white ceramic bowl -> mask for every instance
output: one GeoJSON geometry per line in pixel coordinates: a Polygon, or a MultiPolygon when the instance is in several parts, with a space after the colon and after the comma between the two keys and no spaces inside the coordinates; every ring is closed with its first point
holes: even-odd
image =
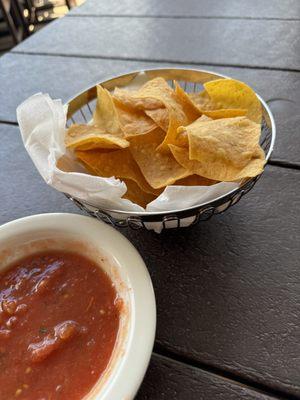
{"type": "Polygon", "coordinates": [[[121,320],[117,342],[107,369],[102,377],[92,390],[84,399],[89,400],[129,400],[133,399],[142,381],[150,359],[154,341],[156,324],[156,308],[154,294],[150,276],[140,255],[127,239],[110,226],[88,217],[70,214],[44,214],[27,217],[10,222],[0,227],[0,269],[4,269],[6,265],[23,256],[40,250],[55,249],[72,249],[97,261],[101,257],[102,268],[107,272],[114,283],[118,293],[122,298],[125,305],[121,320]]]}

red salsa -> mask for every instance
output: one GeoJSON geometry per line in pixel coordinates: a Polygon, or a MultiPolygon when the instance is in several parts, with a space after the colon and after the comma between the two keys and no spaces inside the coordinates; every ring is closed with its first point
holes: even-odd
{"type": "Polygon", "coordinates": [[[57,251],[50,251],[29,256],[18,261],[0,274],[0,400],[16,399],[25,400],[78,400],[83,398],[93,387],[108,365],[116,340],[119,326],[120,306],[112,281],[95,263],[79,254],[57,251]]]}

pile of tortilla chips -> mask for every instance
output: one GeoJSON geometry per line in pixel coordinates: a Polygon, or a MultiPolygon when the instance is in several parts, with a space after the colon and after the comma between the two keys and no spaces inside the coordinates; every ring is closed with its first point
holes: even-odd
{"type": "Polygon", "coordinates": [[[175,81],[173,90],[163,78],[154,78],[133,92],[119,87],[112,93],[97,85],[97,103],[91,124],[85,125],[73,125],[67,130],[65,139],[66,147],[73,150],[75,155],[90,174],[106,177],[117,177],[127,184],[127,191],[124,197],[144,207],[153,200],[169,185],[197,185],[208,186],[221,181],[234,181],[256,176],[262,172],[265,162],[265,155],[259,144],[262,114],[261,105],[253,90],[243,83],[232,79],[219,79],[205,83],[203,92],[187,94],[175,81]]]}

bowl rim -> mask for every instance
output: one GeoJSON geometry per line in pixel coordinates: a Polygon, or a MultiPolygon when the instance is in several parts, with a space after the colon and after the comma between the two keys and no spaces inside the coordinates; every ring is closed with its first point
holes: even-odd
{"type": "MultiPolygon", "coordinates": [[[[113,213],[129,217],[143,217],[166,216],[188,212],[192,212],[204,207],[217,203],[228,196],[232,196],[242,188],[240,187],[233,189],[218,197],[211,200],[199,203],[190,207],[170,210],[166,211],[127,211],[102,207],[97,207],[85,201],[72,197],[80,203],[89,207],[108,213],[108,214],[113,213]]],[[[225,79],[235,79],[229,76],[209,70],[191,68],[187,67],[178,67],[174,68],[166,67],[162,68],[156,67],[158,68],[148,68],[126,72],[119,75],[109,75],[105,80],[97,81],[93,84],[87,87],[65,102],[65,106],[68,106],[71,101],[72,101],[83,93],[91,89],[99,84],[103,84],[114,79],[118,79],[130,75],[150,72],[160,72],[158,71],[166,72],[170,70],[202,73],[218,76],[225,79]]],[[[269,149],[266,155],[266,165],[273,151],[276,137],[276,127],[274,117],[269,107],[264,99],[259,94],[254,92],[265,109],[270,120],[271,136],[271,140],[269,149]]],[[[246,183],[261,176],[264,171],[261,174],[246,181],[246,183]]]]}
{"type": "MultiPolygon", "coordinates": [[[[75,233],[80,233],[84,242],[84,231],[89,232],[89,237],[93,233],[99,235],[99,248],[104,250],[106,254],[117,261],[130,284],[131,293],[130,297],[131,308],[130,325],[126,340],[125,350],[109,373],[108,378],[100,388],[98,393],[93,391],[94,386],[84,399],[101,400],[109,400],[119,398],[133,399],[143,379],[150,360],[154,343],[156,327],[156,305],[154,291],[149,273],[141,256],[129,240],[111,226],[87,216],[68,213],[44,213],[25,217],[8,222],[0,226],[0,241],[41,230],[50,231],[57,229],[62,233],[65,229],[66,234],[75,233]]],[[[98,238],[92,243],[97,247],[98,238]]]]}

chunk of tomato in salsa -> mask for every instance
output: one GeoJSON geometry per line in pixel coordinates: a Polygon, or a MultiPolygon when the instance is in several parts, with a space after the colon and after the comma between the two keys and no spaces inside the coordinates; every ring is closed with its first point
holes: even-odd
{"type": "Polygon", "coordinates": [[[104,372],[109,362],[118,334],[120,314],[120,302],[112,282],[105,272],[90,260],[76,253],[56,251],[51,251],[32,255],[22,259],[12,265],[0,274],[0,400],[20,399],[25,400],[78,400],[83,398],[92,388],[104,372]]]}

